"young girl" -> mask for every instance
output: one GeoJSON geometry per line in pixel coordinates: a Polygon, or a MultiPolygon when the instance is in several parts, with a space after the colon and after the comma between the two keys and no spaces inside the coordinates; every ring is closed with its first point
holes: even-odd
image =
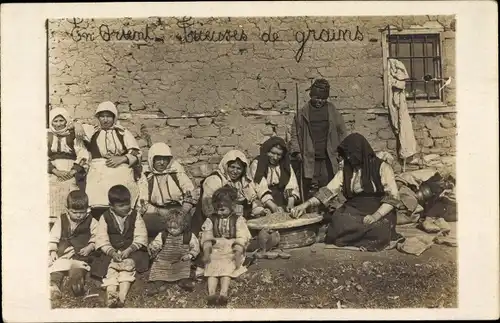
{"type": "Polygon", "coordinates": [[[99,104],[95,114],[99,122],[99,126],[95,127],[91,125],[83,124],[75,122],[75,133],[82,137],[86,144],[92,159],[87,178],[87,191],[94,218],[98,219],[101,215],[108,207],[107,194],[109,189],[115,185],[123,185],[127,187],[131,193],[134,206],[139,195],[137,181],[140,177],[141,173],[141,152],[136,140],[132,134],[118,123],[118,113],[114,104],[110,101],[99,104]]]}
{"type": "Polygon", "coordinates": [[[50,124],[48,132],[48,167],[50,191],[50,215],[49,224],[53,225],[54,221],[66,210],[66,198],[71,191],[80,189],[84,190],[84,182],[85,174],[88,168],[89,154],[82,141],[75,138],[74,130],[72,128],[72,119],[67,110],[60,108],[55,108],[49,111],[50,124]]]}
{"type": "Polygon", "coordinates": [[[149,264],[149,256],[147,250],[147,234],[145,225],[143,219],[131,206],[131,195],[129,190],[124,185],[114,185],[109,191],[108,196],[110,207],[107,211],[103,213],[99,221],[96,243],[96,247],[102,251],[100,258],[96,258],[92,266],[92,274],[103,279],[102,286],[106,288],[107,300],[108,307],[123,307],[127,295],[132,283],[135,281],[135,274],[147,271],[149,264]],[[119,295],[117,291],[119,286],[119,295]]]}
{"type": "Polygon", "coordinates": [[[166,282],[179,282],[179,286],[183,289],[188,291],[192,291],[194,287],[194,281],[190,279],[191,267],[191,261],[198,256],[200,249],[200,245],[199,241],[196,237],[189,229],[189,222],[184,213],[178,209],[170,209],[163,214],[157,215],[163,219],[164,228],[149,245],[150,254],[154,260],[149,275],[149,281],[151,282],[152,288],[147,292],[150,296],[164,291],[166,287],[166,282]]]}
{"type": "Polygon", "coordinates": [[[231,278],[237,277],[240,273],[236,270],[242,266],[244,259],[244,253],[251,236],[245,220],[242,216],[238,216],[234,210],[238,196],[237,192],[234,188],[228,187],[222,187],[214,192],[212,199],[215,213],[206,219],[202,226],[202,237],[201,241],[203,248],[203,260],[205,263],[205,276],[208,277],[208,296],[207,301],[209,305],[227,305],[228,299],[228,290],[231,278]],[[220,279],[221,286],[219,298],[215,295],[216,289],[220,279]]]}
{"type": "MultiPolygon", "coordinates": [[[[49,249],[49,264],[52,265],[60,259],[68,259],[82,261],[91,265],[91,254],[95,249],[95,244],[97,228],[98,223],[90,214],[88,207],[88,196],[82,191],[76,190],[70,192],[67,197],[67,211],[63,213],[56,220],[50,232],[49,249]]],[[[83,295],[83,288],[87,271],[82,268],[69,269],[68,274],[71,288],[76,297],[83,295]]],[[[53,271],[50,276],[51,299],[60,298],[62,282],[66,275],[66,271],[53,271]]]]}

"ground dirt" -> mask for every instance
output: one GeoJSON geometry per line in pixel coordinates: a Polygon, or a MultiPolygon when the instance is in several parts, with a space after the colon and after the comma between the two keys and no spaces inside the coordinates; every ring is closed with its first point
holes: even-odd
{"type": "MultiPolygon", "coordinates": [[[[457,283],[457,248],[440,245],[434,245],[419,256],[404,254],[394,249],[377,253],[332,249],[325,249],[325,244],[316,244],[312,246],[287,251],[291,254],[291,259],[259,260],[250,266],[247,272],[231,282],[228,308],[397,308],[412,308],[457,307],[458,290],[457,283]]],[[[155,296],[145,296],[147,273],[139,275],[130,292],[125,306],[132,308],[201,308],[206,307],[207,288],[205,279],[199,279],[193,292],[189,293],[182,290],[175,284],[163,293],[155,296]]],[[[53,308],[104,307],[104,291],[100,291],[98,297],[90,297],[85,299],[73,297],[65,284],[62,299],[53,301],[53,308]]],[[[86,284],[98,291],[99,282],[90,279],[86,284]]]]}

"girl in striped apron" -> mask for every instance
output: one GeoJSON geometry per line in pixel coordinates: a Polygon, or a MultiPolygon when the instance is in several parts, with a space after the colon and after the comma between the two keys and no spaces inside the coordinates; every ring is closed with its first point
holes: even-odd
{"type": "Polygon", "coordinates": [[[168,283],[177,282],[181,288],[188,291],[192,291],[194,287],[194,282],[191,278],[191,266],[192,260],[196,258],[200,251],[200,245],[199,241],[189,228],[189,222],[186,220],[185,215],[180,209],[172,209],[167,211],[163,216],[159,215],[157,216],[162,219],[163,225],[163,229],[149,245],[150,254],[154,260],[149,275],[149,281],[152,287],[148,289],[147,295],[153,295],[165,291],[168,283]]]}

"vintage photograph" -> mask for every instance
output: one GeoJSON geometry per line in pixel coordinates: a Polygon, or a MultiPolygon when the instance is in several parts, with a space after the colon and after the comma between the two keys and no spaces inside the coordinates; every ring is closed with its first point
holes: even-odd
{"type": "Polygon", "coordinates": [[[452,15],[390,16],[271,16],[262,17],[217,17],[161,16],[138,18],[59,18],[46,20],[47,72],[46,106],[47,152],[50,208],[47,231],[48,286],[52,308],[280,308],[323,309],[458,308],[456,166],[456,17],[452,15]]]}

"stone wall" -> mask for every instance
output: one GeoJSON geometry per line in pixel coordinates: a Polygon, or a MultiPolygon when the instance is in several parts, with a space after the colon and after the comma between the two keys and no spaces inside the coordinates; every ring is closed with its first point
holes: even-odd
{"type": "MultiPolygon", "coordinates": [[[[62,19],[49,21],[49,106],[64,106],[78,118],[91,122],[96,106],[103,101],[114,101],[119,109],[121,123],[133,132],[147,154],[147,143],[141,136],[141,124],[147,128],[153,142],[162,141],[168,143],[192,175],[198,180],[212,171],[226,151],[235,148],[245,151],[251,159],[257,154],[260,143],[268,136],[275,134],[287,138],[296,103],[295,83],[298,84],[300,106],[308,100],[307,89],[315,78],[324,77],[330,81],[332,100],[344,116],[349,130],[363,133],[377,150],[386,150],[395,154],[396,140],[390,127],[388,115],[374,111],[383,107],[383,62],[380,30],[388,25],[404,28],[414,25],[434,24],[446,28],[442,42],[444,76],[455,76],[454,18],[450,16],[407,16],[403,17],[354,17],[208,18],[204,19],[164,18],[95,20],[91,19],[62,19]],[[227,40],[213,41],[198,38],[218,37],[218,31],[226,32],[227,40]]],[[[456,125],[454,113],[412,114],[415,135],[423,153],[454,154],[456,125]]],[[[446,104],[455,106],[454,81],[445,91],[446,104]]]]}

